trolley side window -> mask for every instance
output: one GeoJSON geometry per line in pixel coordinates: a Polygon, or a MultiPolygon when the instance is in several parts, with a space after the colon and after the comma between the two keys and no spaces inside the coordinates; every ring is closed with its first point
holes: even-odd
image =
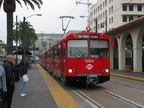
{"type": "Polygon", "coordinates": [[[108,58],[108,41],[106,40],[90,40],[90,57],[93,58],[108,58]]]}
{"type": "Polygon", "coordinates": [[[58,58],[56,59],[60,58],[60,45],[59,44],[55,46],[54,49],[54,58],[58,58]]]}
{"type": "Polygon", "coordinates": [[[71,58],[87,58],[88,56],[88,41],[86,40],[69,40],[68,43],[68,57],[71,58]]]}

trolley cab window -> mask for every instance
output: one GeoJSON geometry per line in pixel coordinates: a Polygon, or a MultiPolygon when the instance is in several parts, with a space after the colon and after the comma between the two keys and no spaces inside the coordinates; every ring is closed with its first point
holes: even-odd
{"type": "Polygon", "coordinates": [[[68,43],[68,57],[71,58],[87,58],[88,56],[88,41],[86,40],[69,40],[68,43]]]}
{"type": "Polygon", "coordinates": [[[93,58],[108,58],[108,41],[106,40],[90,40],[90,57],[93,58]]]}

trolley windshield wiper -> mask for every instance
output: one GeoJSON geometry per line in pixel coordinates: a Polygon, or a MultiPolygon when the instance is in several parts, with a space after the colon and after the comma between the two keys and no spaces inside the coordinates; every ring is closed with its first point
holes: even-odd
{"type": "Polygon", "coordinates": [[[103,58],[103,54],[101,50],[102,49],[99,49],[100,53],[99,54],[99,58],[102,59],[103,58]]]}
{"type": "Polygon", "coordinates": [[[79,59],[79,58],[81,58],[76,55],[71,51],[68,52],[74,56],[79,59]]]}
{"type": "Polygon", "coordinates": [[[79,50],[78,56],[79,54],[80,58],[85,58],[86,57],[86,53],[84,53],[80,51],[79,50]]]}
{"type": "Polygon", "coordinates": [[[80,50],[78,54],[80,59],[81,57],[82,59],[82,52],[80,50]]]}

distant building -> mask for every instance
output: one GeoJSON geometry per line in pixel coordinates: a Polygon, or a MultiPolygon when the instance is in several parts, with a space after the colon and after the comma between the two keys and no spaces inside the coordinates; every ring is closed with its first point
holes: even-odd
{"type": "Polygon", "coordinates": [[[5,44],[1,39],[0,41],[0,56],[5,56],[5,52],[6,53],[4,48],[3,47],[4,43],[5,44]]]}
{"type": "Polygon", "coordinates": [[[92,31],[94,31],[96,26],[95,19],[97,19],[97,26],[98,32],[103,33],[105,32],[113,29],[130,21],[140,17],[144,15],[144,0],[97,0],[97,3],[93,6],[91,7],[90,12],[90,26],[92,29],[92,31]]]}
{"type": "Polygon", "coordinates": [[[5,49],[0,46],[0,56],[5,56],[5,49]]]}
{"type": "Polygon", "coordinates": [[[65,35],[63,34],[51,34],[41,33],[37,33],[38,40],[36,41],[35,46],[35,47],[39,49],[36,53],[36,55],[38,55],[45,51],[47,49],[55,43],[56,43],[56,41],[60,39],[65,35]]]}

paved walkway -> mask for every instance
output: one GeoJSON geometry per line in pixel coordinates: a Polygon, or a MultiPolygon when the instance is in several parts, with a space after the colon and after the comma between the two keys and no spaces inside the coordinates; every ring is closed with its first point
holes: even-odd
{"type": "MultiPolygon", "coordinates": [[[[19,92],[20,90],[20,84],[19,82],[15,82],[15,90],[12,103],[12,107],[10,108],[67,108],[63,106],[65,106],[69,105],[68,108],[80,108],[80,106],[67,94],[65,90],[64,90],[60,87],[58,87],[56,83],[49,77],[48,78],[46,72],[42,73],[39,71],[44,71],[41,67],[41,70],[39,65],[38,67],[35,63],[31,69],[29,69],[28,74],[30,81],[26,82],[25,89],[25,93],[28,94],[24,97],[21,97],[19,92]],[[46,81],[47,80],[49,81],[46,81]]],[[[116,69],[111,69],[111,75],[117,76],[120,77],[129,78],[129,79],[133,78],[135,80],[139,79],[139,80],[144,82],[144,72],[130,72],[120,71],[116,69]]]]}
{"type": "Polygon", "coordinates": [[[12,107],[10,108],[58,108],[58,107],[55,102],[51,94],[49,89],[46,84],[40,72],[39,71],[39,70],[36,65],[33,65],[33,67],[27,71],[29,72],[28,74],[28,78],[29,76],[30,81],[26,82],[25,89],[25,93],[28,94],[24,97],[21,97],[19,92],[20,90],[19,82],[15,82],[15,90],[12,103],[12,107]]]}
{"type": "Polygon", "coordinates": [[[60,85],[55,82],[51,77],[40,65],[34,64],[32,68],[28,70],[28,76],[30,80],[27,83],[26,81],[25,89],[25,93],[28,94],[24,97],[21,97],[19,92],[20,90],[20,84],[19,82],[15,82],[15,89],[12,103],[12,107],[10,108],[81,108],[81,106],[65,91],[60,85]]]}
{"type": "Polygon", "coordinates": [[[130,71],[132,72],[127,72],[123,70],[111,69],[111,75],[114,76],[126,78],[130,79],[144,82],[144,72],[136,72],[130,71]]]}

